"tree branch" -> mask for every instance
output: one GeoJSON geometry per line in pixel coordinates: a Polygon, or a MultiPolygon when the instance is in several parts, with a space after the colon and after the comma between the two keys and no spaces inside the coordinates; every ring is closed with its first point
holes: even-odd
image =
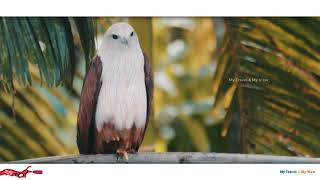
{"type": "MultiPolygon", "coordinates": [[[[237,154],[215,153],[208,153],[190,152],[182,153],[178,152],[162,153],[141,152],[136,154],[129,154],[129,159],[128,163],[137,164],[150,164],[154,163],[161,164],[177,164],[182,163],[203,164],[210,163],[214,164],[227,163],[237,164],[246,163],[273,163],[277,164],[284,163],[294,164],[303,163],[320,163],[320,158],[289,157],[285,156],[258,155],[244,154],[237,154]]],[[[79,155],[59,156],[47,157],[32,159],[10,162],[11,163],[17,163],[22,164],[26,163],[30,164],[35,163],[48,163],[65,164],[88,163],[126,163],[122,158],[117,159],[116,155],[112,154],[106,155],[99,154],[97,155],[79,155]]]]}

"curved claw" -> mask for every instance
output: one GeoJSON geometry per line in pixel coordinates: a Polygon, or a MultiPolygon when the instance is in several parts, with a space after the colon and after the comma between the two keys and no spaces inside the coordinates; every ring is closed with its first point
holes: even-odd
{"type": "Polygon", "coordinates": [[[119,149],[115,152],[119,155],[122,156],[125,161],[128,162],[129,158],[128,159],[128,154],[125,150],[121,150],[119,149]]]}

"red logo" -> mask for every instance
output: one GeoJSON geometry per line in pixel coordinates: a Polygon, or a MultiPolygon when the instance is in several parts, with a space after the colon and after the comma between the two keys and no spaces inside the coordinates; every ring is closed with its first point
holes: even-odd
{"type": "Polygon", "coordinates": [[[5,175],[11,176],[15,176],[19,178],[25,178],[28,173],[38,174],[42,174],[43,173],[42,170],[32,170],[34,171],[27,170],[32,166],[28,166],[25,170],[21,171],[17,171],[12,169],[5,169],[1,171],[0,172],[0,176],[5,175]]]}

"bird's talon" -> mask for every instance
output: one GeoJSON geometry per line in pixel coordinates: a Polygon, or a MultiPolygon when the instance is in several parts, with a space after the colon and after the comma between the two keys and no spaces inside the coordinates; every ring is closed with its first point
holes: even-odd
{"type": "Polygon", "coordinates": [[[120,155],[120,157],[121,155],[123,159],[124,159],[127,163],[129,158],[128,157],[128,153],[124,150],[117,150],[116,153],[120,155]]]}
{"type": "Polygon", "coordinates": [[[123,156],[126,162],[128,162],[128,156],[127,151],[126,153],[125,151],[123,156]]]}

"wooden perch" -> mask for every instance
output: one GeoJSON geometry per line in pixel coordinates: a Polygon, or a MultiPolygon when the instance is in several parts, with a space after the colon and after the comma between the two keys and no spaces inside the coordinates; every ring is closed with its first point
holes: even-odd
{"type": "MultiPolygon", "coordinates": [[[[238,154],[216,153],[208,153],[190,152],[182,153],[178,152],[160,153],[143,152],[135,154],[129,154],[129,159],[128,163],[137,164],[150,164],[154,163],[159,164],[168,164],[191,163],[198,164],[213,163],[211,164],[220,163],[240,164],[243,163],[286,163],[290,164],[295,163],[320,163],[320,158],[314,158],[294,157],[282,156],[260,155],[238,154]]],[[[32,159],[10,162],[13,163],[48,163],[65,164],[88,163],[108,163],[106,164],[115,163],[125,163],[124,159],[117,159],[116,155],[105,155],[100,154],[96,155],[79,155],[59,156],[47,157],[32,159]]]]}

